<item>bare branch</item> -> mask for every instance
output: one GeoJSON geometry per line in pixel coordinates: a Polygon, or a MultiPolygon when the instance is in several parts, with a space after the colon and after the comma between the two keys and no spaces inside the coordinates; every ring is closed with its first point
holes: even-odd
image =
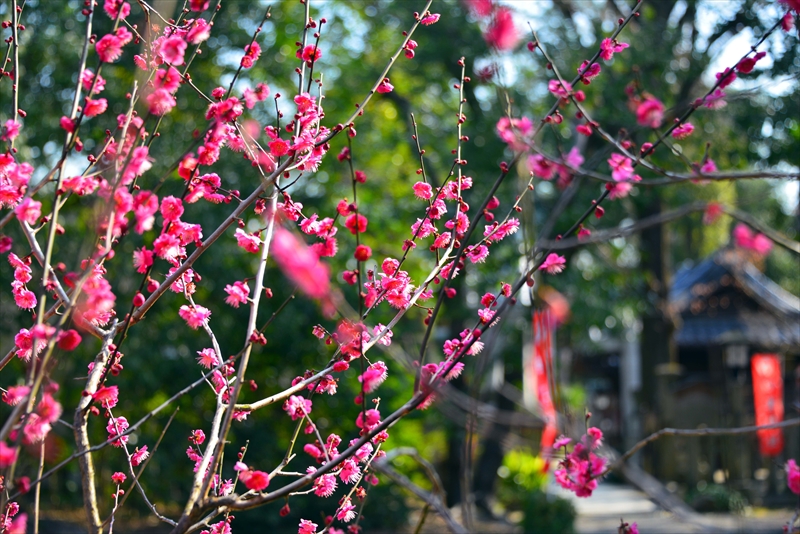
{"type": "Polygon", "coordinates": [[[758,426],[750,426],[734,428],[715,428],[683,429],[665,428],[658,431],[645,438],[637,443],[630,449],[609,465],[606,469],[600,476],[601,477],[618,468],[633,455],[647,445],[664,436],[686,436],[695,437],[748,434],[762,430],[800,426],[800,418],[795,418],[776,423],[758,426]]]}
{"type": "MultiPolygon", "coordinates": [[[[573,237],[557,241],[551,240],[540,240],[538,247],[554,250],[565,250],[585,245],[606,242],[615,238],[629,236],[648,228],[676,220],[692,213],[705,211],[710,203],[702,202],[695,202],[674,210],[647,217],[629,225],[596,231],[591,235],[584,238],[573,237]]],[[[800,243],[792,240],[775,230],[767,226],[745,212],[736,208],[720,205],[720,209],[732,217],[748,224],[788,250],[800,254],[800,243]]]]}
{"type": "MultiPolygon", "coordinates": [[[[102,532],[95,484],[95,473],[92,455],[89,451],[91,447],[88,434],[88,420],[90,413],[88,408],[92,402],[92,395],[82,396],[75,410],[73,422],[75,440],[81,474],[81,478],[84,506],[87,517],[89,532],[93,534],[102,532]]],[[[113,339],[109,336],[105,340],[103,348],[95,360],[84,389],[88,392],[95,392],[100,385],[100,380],[110,355],[109,345],[113,339]]]]}
{"type": "Polygon", "coordinates": [[[468,534],[468,531],[454,519],[447,508],[439,497],[428,492],[418,486],[405,476],[390,466],[388,461],[381,460],[374,463],[375,468],[385,474],[400,486],[409,491],[435,509],[440,515],[445,522],[449,531],[455,534],[468,534]]]}

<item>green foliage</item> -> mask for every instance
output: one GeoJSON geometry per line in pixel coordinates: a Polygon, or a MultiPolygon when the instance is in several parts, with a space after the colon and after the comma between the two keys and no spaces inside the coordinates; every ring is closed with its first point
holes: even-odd
{"type": "Polygon", "coordinates": [[[585,388],[580,384],[570,384],[562,387],[560,391],[564,402],[572,413],[578,413],[586,407],[586,397],[587,397],[585,388]]]}
{"type": "Polygon", "coordinates": [[[538,490],[528,493],[525,500],[523,531],[527,534],[571,534],[575,533],[574,524],[577,515],[576,510],[570,501],[538,490]]]}
{"type": "Polygon", "coordinates": [[[686,502],[696,510],[700,512],[730,512],[738,514],[743,514],[744,510],[748,503],[745,497],[740,493],[723,485],[715,484],[704,484],[689,491],[685,498],[686,502]]]}
{"type": "Polygon", "coordinates": [[[576,511],[570,501],[547,493],[548,474],[544,470],[545,460],[523,449],[514,449],[506,454],[498,473],[500,478],[497,490],[497,499],[507,510],[520,510],[525,515],[522,524],[524,533],[550,533],[571,534],[574,530],[576,511]]]}
{"type": "Polygon", "coordinates": [[[543,470],[546,464],[542,458],[522,449],[514,449],[504,456],[502,465],[498,470],[499,477],[497,492],[498,501],[507,509],[516,510],[524,509],[527,497],[530,493],[543,491],[547,483],[548,476],[543,470]]]}
{"type": "Polygon", "coordinates": [[[538,456],[535,456],[526,451],[517,449],[507,453],[503,461],[503,465],[508,471],[510,479],[521,489],[530,492],[536,490],[540,490],[547,484],[547,475],[544,471],[545,465],[545,460],[538,456]]]}

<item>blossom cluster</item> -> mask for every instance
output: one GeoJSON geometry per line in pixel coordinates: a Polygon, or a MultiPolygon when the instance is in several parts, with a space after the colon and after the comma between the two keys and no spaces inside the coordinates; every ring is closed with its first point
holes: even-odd
{"type": "Polygon", "coordinates": [[[787,481],[787,485],[792,492],[796,494],[800,495],[800,468],[794,459],[789,459],[786,464],[787,481]]]}
{"type": "Polygon", "coordinates": [[[564,448],[565,457],[559,463],[559,468],[554,472],[556,482],[564,488],[573,492],[579,497],[590,497],[597,486],[599,477],[604,473],[607,460],[594,453],[602,444],[603,434],[600,429],[591,426],[579,442],[575,443],[571,451],[567,452],[567,447],[573,440],[562,436],[553,445],[553,449],[564,448]]]}
{"type": "Polygon", "coordinates": [[[740,222],[734,227],[733,234],[734,241],[737,247],[755,252],[759,256],[765,256],[769,254],[773,247],[773,241],[761,233],[755,233],[746,225],[740,222]]]}

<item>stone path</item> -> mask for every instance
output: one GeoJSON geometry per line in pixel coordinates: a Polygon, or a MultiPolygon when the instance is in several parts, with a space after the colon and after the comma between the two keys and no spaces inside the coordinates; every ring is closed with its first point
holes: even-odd
{"type": "Polygon", "coordinates": [[[702,523],[690,523],[662,510],[643,493],[627,485],[601,483],[590,499],[579,499],[572,494],[556,487],[552,489],[553,493],[571,500],[579,513],[575,528],[579,534],[615,534],[622,518],[627,522],[636,522],[642,534],[675,534],[713,532],[729,534],[738,533],[746,534],[781,533],[783,526],[793,514],[791,510],[758,510],[744,516],[728,514],[702,514],[702,523]]]}

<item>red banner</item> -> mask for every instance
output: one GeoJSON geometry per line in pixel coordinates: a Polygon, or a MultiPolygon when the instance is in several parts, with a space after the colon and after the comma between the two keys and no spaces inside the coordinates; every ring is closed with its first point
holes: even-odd
{"type": "Polygon", "coordinates": [[[532,369],[536,386],[536,393],[539,406],[546,424],[541,437],[541,450],[545,454],[552,446],[558,434],[556,412],[552,397],[550,384],[553,377],[553,348],[552,344],[553,326],[549,310],[543,311],[534,311],[533,324],[533,342],[534,349],[532,369]]]}
{"type": "MultiPolygon", "coordinates": [[[[756,425],[761,426],[781,422],[784,416],[783,393],[783,381],[780,360],[776,354],[755,354],[751,360],[751,370],[752,374],[756,425]]],[[[783,449],[784,443],[782,428],[758,430],[757,433],[760,453],[764,456],[778,456],[783,449]]]]}

